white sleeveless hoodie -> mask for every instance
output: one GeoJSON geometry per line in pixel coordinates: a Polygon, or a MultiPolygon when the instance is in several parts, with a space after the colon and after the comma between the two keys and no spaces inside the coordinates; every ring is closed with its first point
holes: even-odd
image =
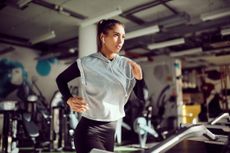
{"type": "Polygon", "coordinates": [[[129,59],[125,57],[118,55],[111,61],[105,57],[99,52],[98,53],[94,53],[88,56],[77,59],[77,63],[81,74],[81,89],[82,95],[85,100],[88,104],[89,108],[86,112],[82,113],[82,116],[93,120],[102,121],[114,121],[119,119],[125,116],[124,107],[136,82],[132,72],[131,67],[128,63],[129,59]]]}

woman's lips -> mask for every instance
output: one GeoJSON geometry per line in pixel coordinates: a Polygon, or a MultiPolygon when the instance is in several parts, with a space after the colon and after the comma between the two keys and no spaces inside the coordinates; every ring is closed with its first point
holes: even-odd
{"type": "Polygon", "coordinates": [[[121,49],[122,46],[121,45],[117,45],[116,47],[117,49],[121,49]]]}

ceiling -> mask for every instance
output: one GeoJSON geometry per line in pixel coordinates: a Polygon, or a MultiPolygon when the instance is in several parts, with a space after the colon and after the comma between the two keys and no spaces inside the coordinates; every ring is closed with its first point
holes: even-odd
{"type": "Polygon", "coordinates": [[[185,66],[204,66],[230,64],[230,36],[221,34],[221,30],[230,28],[230,0],[140,0],[0,0],[0,16],[1,20],[0,29],[0,42],[7,44],[0,46],[0,55],[14,50],[11,45],[17,45],[35,49],[39,52],[40,58],[53,57],[60,59],[69,59],[76,58],[76,53],[78,53],[78,29],[82,21],[111,12],[118,8],[122,10],[122,14],[112,17],[123,22],[125,25],[127,33],[155,25],[159,26],[159,31],[155,33],[126,40],[122,53],[131,58],[138,59],[147,58],[151,60],[156,56],[161,55],[170,55],[181,52],[176,58],[181,58],[185,66]],[[152,43],[157,43],[175,39],[182,38],[185,43],[171,46],[151,49],[147,46],[152,43]],[[38,36],[54,30],[56,37],[52,39],[35,44],[31,44],[30,40],[38,36]],[[208,14],[216,14],[215,18],[205,21],[201,18],[208,14]],[[185,50],[190,50],[197,47],[199,51],[194,53],[184,53],[185,50]],[[225,16],[218,16],[217,13],[221,13],[225,16]]]}

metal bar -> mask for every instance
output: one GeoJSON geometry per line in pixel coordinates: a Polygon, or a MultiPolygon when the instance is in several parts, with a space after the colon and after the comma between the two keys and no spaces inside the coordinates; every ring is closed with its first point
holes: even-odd
{"type": "Polygon", "coordinates": [[[155,0],[155,1],[144,4],[133,8],[128,10],[123,13],[122,12],[122,16],[125,16],[139,12],[149,8],[154,7],[163,3],[165,3],[170,1],[172,0],[162,0],[161,2],[157,0],[155,0]]]}
{"type": "Polygon", "coordinates": [[[179,132],[165,140],[161,142],[152,148],[146,153],[156,153],[165,152],[183,140],[188,138],[195,137],[199,137],[203,135],[204,135],[210,139],[213,140],[217,139],[216,138],[216,136],[212,133],[203,125],[193,125],[193,126],[186,128],[186,127],[180,130],[179,132]]]}
{"type": "Polygon", "coordinates": [[[219,116],[212,121],[211,122],[210,124],[213,125],[217,123],[221,120],[226,118],[230,120],[230,117],[229,113],[223,113],[223,114],[219,116]]]}
{"type": "Polygon", "coordinates": [[[124,12],[119,16],[121,16],[130,20],[130,21],[134,21],[132,22],[142,25],[140,24],[145,24],[145,21],[133,15],[134,14],[138,12],[140,12],[144,10],[149,9],[149,8],[157,6],[162,4],[164,5],[166,5],[164,4],[168,2],[172,0],[164,0],[158,1],[160,0],[156,0],[152,2],[151,2],[141,5],[138,6],[128,10],[124,12]]]}
{"type": "MultiPolygon", "coordinates": [[[[55,11],[59,11],[59,10],[56,4],[50,3],[46,1],[42,0],[33,0],[32,2],[38,5],[45,7],[49,9],[51,9],[55,11]]],[[[80,14],[72,11],[65,8],[62,8],[62,11],[69,14],[71,16],[79,19],[83,19],[82,20],[87,18],[87,17],[80,14]]]]}

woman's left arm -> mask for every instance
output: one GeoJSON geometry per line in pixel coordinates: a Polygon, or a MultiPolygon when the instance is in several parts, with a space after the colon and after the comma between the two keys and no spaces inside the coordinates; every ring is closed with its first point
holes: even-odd
{"type": "Polygon", "coordinates": [[[142,80],[143,76],[142,75],[142,70],[140,65],[133,61],[129,60],[128,63],[129,64],[130,64],[132,71],[133,74],[136,80],[142,80]]]}
{"type": "Polygon", "coordinates": [[[145,101],[146,99],[146,95],[145,90],[148,91],[147,87],[145,83],[144,79],[140,80],[136,80],[136,83],[133,90],[134,92],[134,93],[138,99],[145,101]]]}

